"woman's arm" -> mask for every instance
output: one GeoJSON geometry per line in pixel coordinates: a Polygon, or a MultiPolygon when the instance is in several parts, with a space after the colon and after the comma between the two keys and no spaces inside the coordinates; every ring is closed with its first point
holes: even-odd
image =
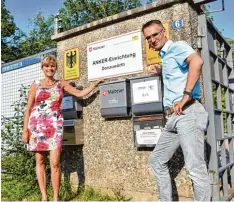
{"type": "Polygon", "coordinates": [[[77,97],[81,97],[80,98],[85,96],[89,94],[92,91],[98,86],[101,81],[102,83],[102,79],[99,79],[93,83],[88,87],[83,90],[78,90],[70,85],[65,81],[62,81],[62,83],[64,90],[70,94],[71,94],[77,97]]]}
{"type": "Polygon", "coordinates": [[[28,99],[28,100],[25,113],[24,118],[23,132],[22,137],[22,141],[26,143],[29,141],[28,127],[29,117],[31,112],[32,106],[33,108],[36,92],[36,86],[35,81],[31,86],[29,90],[28,99]]]}

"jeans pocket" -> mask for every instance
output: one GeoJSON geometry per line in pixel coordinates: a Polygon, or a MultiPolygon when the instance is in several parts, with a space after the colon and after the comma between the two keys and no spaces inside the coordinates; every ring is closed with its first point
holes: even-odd
{"type": "Polygon", "coordinates": [[[175,131],[175,122],[174,124],[175,120],[175,114],[174,113],[170,116],[166,117],[166,123],[164,128],[168,131],[175,131]]]}
{"type": "Polygon", "coordinates": [[[199,104],[195,104],[198,106],[195,106],[194,111],[196,117],[196,121],[198,129],[203,130],[201,131],[205,131],[207,130],[208,120],[208,113],[204,108],[202,104],[198,103],[199,104]]]}

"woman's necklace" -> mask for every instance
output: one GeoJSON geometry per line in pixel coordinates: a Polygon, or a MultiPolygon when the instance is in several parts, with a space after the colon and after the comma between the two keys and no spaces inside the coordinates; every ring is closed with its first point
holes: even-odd
{"type": "Polygon", "coordinates": [[[55,81],[51,84],[47,84],[45,80],[44,81],[44,85],[49,86],[53,86],[56,82],[56,80],[53,80],[55,81]]]}

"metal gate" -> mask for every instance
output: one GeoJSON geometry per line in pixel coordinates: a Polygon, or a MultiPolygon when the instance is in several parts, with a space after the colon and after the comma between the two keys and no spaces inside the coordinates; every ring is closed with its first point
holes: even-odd
{"type": "Polygon", "coordinates": [[[228,201],[233,197],[234,189],[234,145],[234,101],[234,88],[230,82],[233,72],[232,50],[230,46],[214,26],[212,23],[207,20],[205,15],[200,15],[198,18],[198,34],[200,41],[201,55],[204,61],[203,70],[203,85],[205,101],[205,106],[209,114],[209,124],[207,132],[207,152],[208,164],[210,175],[212,191],[212,201],[228,201]]]}

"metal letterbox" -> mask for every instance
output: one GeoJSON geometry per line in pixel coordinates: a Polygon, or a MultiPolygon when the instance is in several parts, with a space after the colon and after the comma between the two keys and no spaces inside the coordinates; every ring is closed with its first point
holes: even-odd
{"type": "Polygon", "coordinates": [[[68,94],[64,94],[63,100],[62,103],[62,111],[64,118],[64,128],[63,141],[63,145],[83,145],[84,143],[83,118],[82,120],[83,113],[82,100],[83,99],[78,99],[78,98],[72,95],[68,94]]]}
{"type": "Polygon", "coordinates": [[[106,118],[117,117],[125,117],[130,116],[131,104],[130,97],[130,85],[129,80],[120,80],[122,81],[118,81],[106,83],[100,85],[100,100],[101,116],[106,118]]]}
{"type": "Polygon", "coordinates": [[[73,120],[64,120],[64,132],[63,141],[63,145],[83,145],[84,143],[84,136],[83,123],[83,119],[77,119],[73,120]]]}
{"type": "Polygon", "coordinates": [[[142,77],[139,77],[130,79],[131,89],[132,112],[135,115],[143,115],[161,113],[163,112],[162,95],[161,80],[159,76],[147,76],[142,77]]]}
{"type": "Polygon", "coordinates": [[[133,117],[133,130],[135,146],[138,147],[155,147],[161,134],[161,131],[164,126],[164,118],[163,114],[158,114],[154,115],[150,115],[144,116],[137,117],[139,116],[133,117]]]}

